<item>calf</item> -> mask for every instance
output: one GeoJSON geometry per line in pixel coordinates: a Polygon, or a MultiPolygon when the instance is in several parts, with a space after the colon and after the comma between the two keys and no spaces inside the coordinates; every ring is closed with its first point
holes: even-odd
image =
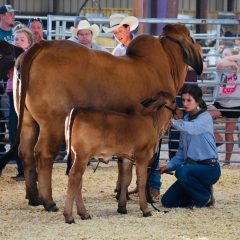
{"type": "MultiPolygon", "coordinates": [[[[145,108],[139,104],[135,112],[128,114],[124,114],[115,112],[78,108],[73,108],[66,119],[65,126],[65,133],[68,155],[72,164],[69,174],[67,194],[65,203],[64,214],[66,223],[74,223],[74,219],[72,213],[74,198],[77,206],[77,212],[83,220],[91,218],[86,209],[83,202],[81,188],[82,190],[82,177],[86,168],[89,159],[93,158],[102,160],[111,159],[113,155],[123,159],[126,158],[136,163],[137,176],[139,183],[139,203],[144,217],[152,216],[148,208],[146,198],[147,169],[151,158],[156,150],[157,143],[168,127],[169,121],[175,113],[176,106],[174,98],[169,94],[165,92],[161,92],[152,98],[144,100],[142,104],[145,108]]],[[[126,206],[126,192],[131,180],[124,171],[121,175],[121,191],[118,203],[118,212],[123,214],[127,213],[126,206]]]]}

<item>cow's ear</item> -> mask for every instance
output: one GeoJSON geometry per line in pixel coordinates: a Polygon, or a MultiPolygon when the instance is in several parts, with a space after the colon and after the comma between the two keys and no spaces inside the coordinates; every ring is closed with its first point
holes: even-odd
{"type": "Polygon", "coordinates": [[[196,71],[198,75],[202,75],[201,74],[203,70],[203,61],[201,56],[200,51],[197,45],[197,43],[190,43],[186,44],[181,44],[183,51],[183,59],[186,64],[190,66],[196,71]]]}

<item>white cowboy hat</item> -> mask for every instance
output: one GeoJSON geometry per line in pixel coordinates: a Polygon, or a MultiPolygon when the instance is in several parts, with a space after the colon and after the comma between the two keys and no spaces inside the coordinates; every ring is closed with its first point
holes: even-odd
{"type": "Polygon", "coordinates": [[[73,33],[73,36],[77,37],[78,32],[81,30],[90,30],[92,32],[93,36],[94,39],[97,35],[98,35],[100,30],[98,26],[98,25],[95,24],[91,25],[90,24],[87,20],[81,20],[78,25],[77,28],[73,27],[71,27],[71,30],[70,28],[72,35],[73,33]]]}
{"type": "Polygon", "coordinates": [[[114,14],[110,16],[110,28],[104,27],[103,28],[104,32],[109,33],[114,31],[125,24],[130,26],[130,31],[132,31],[136,29],[138,27],[139,23],[138,19],[136,17],[132,16],[128,16],[121,14],[114,14]]]}

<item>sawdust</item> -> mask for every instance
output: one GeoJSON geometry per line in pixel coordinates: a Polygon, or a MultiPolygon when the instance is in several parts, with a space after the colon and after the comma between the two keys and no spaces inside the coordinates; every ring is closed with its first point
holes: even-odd
{"type": "MultiPolygon", "coordinates": [[[[54,164],[53,179],[53,196],[60,210],[58,213],[49,213],[44,210],[42,206],[34,207],[29,206],[25,198],[25,187],[24,182],[16,182],[10,178],[16,173],[15,165],[8,165],[0,179],[0,240],[9,240],[42,239],[46,240],[63,239],[111,239],[118,240],[129,239],[133,240],[138,239],[179,239],[183,240],[194,239],[199,239],[203,240],[212,239],[239,239],[240,233],[240,169],[236,165],[222,170],[222,176],[219,182],[214,187],[216,202],[215,208],[191,209],[171,209],[168,213],[164,213],[164,209],[157,203],[160,208],[161,212],[152,210],[153,217],[143,218],[138,203],[138,195],[132,196],[128,204],[128,215],[121,215],[116,212],[117,206],[113,191],[117,176],[117,167],[115,162],[108,165],[101,165],[95,173],[92,172],[93,165],[88,167],[84,177],[83,195],[85,200],[85,204],[92,217],[92,220],[82,221],[76,214],[76,209],[74,209],[74,213],[76,224],[69,225],[64,223],[63,210],[66,193],[67,179],[65,175],[65,164],[54,164]]],[[[161,192],[164,192],[176,178],[165,174],[162,178],[163,186],[161,192]]],[[[134,187],[135,180],[134,179],[131,188],[134,187]]]]}

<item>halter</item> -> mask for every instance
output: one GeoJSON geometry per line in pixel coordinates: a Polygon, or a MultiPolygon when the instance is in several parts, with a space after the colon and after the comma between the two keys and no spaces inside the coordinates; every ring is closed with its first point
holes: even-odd
{"type": "Polygon", "coordinates": [[[167,104],[161,104],[163,105],[159,106],[158,111],[163,110],[161,109],[165,108],[171,111],[173,116],[174,117],[177,113],[176,112],[178,108],[177,106],[174,108],[173,108],[167,104]]]}

